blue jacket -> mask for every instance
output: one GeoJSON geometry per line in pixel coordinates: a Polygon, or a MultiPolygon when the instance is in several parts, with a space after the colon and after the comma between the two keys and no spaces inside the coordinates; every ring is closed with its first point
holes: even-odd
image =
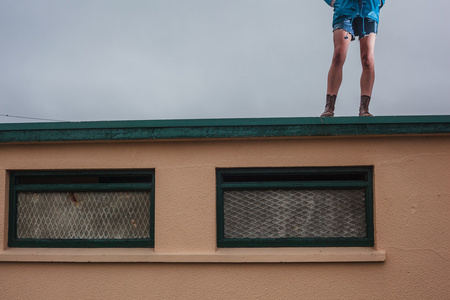
{"type": "MultiPolygon", "coordinates": [[[[379,22],[379,18],[380,8],[385,4],[385,0],[362,0],[362,8],[359,7],[358,0],[335,0],[334,6],[334,11],[333,24],[343,18],[348,18],[352,19],[357,17],[368,18],[375,20],[377,22],[379,22]]],[[[332,0],[324,0],[327,4],[331,6],[332,0]]]]}

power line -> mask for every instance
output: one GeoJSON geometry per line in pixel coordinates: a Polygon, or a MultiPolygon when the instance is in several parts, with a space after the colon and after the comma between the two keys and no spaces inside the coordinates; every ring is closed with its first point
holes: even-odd
{"type": "Polygon", "coordinates": [[[62,122],[67,122],[64,120],[51,119],[41,118],[29,117],[23,116],[19,116],[4,114],[0,114],[0,116],[6,117],[17,118],[25,119],[38,120],[45,121],[62,122]]]}

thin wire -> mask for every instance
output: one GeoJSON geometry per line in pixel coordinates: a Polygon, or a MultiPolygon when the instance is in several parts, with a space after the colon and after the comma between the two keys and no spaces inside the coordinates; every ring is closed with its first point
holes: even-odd
{"type": "Polygon", "coordinates": [[[21,116],[17,116],[5,114],[0,114],[0,116],[7,117],[15,118],[28,119],[37,120],[46,121],[63,122],[67,122],[64,120],[51,119],[41,118],[29,117],[21,116]]]}

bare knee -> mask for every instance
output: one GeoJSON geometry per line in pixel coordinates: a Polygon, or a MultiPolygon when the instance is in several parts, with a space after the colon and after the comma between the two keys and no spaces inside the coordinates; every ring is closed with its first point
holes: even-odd
{"type": "Polygon", "coordinates": [[[335,49],[333,56],[332,63],[334,66],[338,66],[341,67],[344,65],[346,58],[346,52],[343,50],[339,49],[335,49]]]}
{"type": "Polygon", "coordinates": [[[363,69],[374,69],[374,56],[369,54],[362,54],[361,57],[361,62],[363,69]]]}

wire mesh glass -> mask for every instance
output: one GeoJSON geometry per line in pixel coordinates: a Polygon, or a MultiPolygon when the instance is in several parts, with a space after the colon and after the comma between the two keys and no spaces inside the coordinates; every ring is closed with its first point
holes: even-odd
{"type": "Polygon", "coordinates": [[[345,190],[340,189],[330,190],[312,190],[232,190],[224,192],[224,238],[231,239],[240,239],[247,238],[251,239],[272,238],[311,238],[366,237],[365,196],[365,189],[345,190]]]}
{"type": "Polygon", "coordinates": [[[17,215],[17,237],[27,239],[145,239],[150,237],[150,191],[132,191],[128,192],[18,192],[17,215]]]}

